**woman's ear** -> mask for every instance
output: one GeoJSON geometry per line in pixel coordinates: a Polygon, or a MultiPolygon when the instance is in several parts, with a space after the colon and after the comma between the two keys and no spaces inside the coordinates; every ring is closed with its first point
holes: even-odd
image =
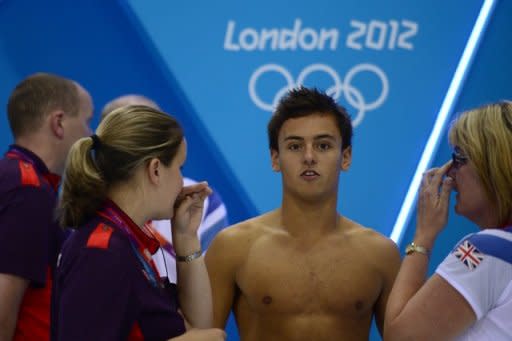
{"type": "Polygon", "coordinates": [[[160,183],[160,179],[161,171],[162,164],[160,160],[156,158],[154,158],[149,161],[147,168],[147,174],[149,179],[151,183],[157,185],[160,183]]]}

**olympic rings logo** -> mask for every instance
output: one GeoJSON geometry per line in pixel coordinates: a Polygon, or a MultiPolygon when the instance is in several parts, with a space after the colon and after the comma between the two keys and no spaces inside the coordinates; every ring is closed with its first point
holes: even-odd
{"type": "Polygon", "coordinates": [[[258,68],[252,75],[249,81],[249,95],[256,106],[263,110],[272,112],[277,105],[279,100],[285,93],[291,89],[304,84],[308,77],[314,73],[325,73],[332,79],[333,85],[326,89],[326,93],[331,96],[337,101],[340,99],[341,94],[343,94],[346,102],[357,110],[357,114],[352,121],[353,126],[359,125],[367,112],[375,109],[381,106],[387,98],[389,90],[389,82],[387,76],[380,68],[375,65],[365,63],[356,65],[350,69],[342,80],[336,71],[328,65],[316,63],[308,66],[302,70],[295,81],[289,71],[283,66],[276,64],[265,64],[258,68]],[[376,75],[379,79],[381,83],[381,93],[373,102],[367,102],[361,91],[352,85],[353,77],[362,72],[370,72],[376,75]],[[256,91],[258,81],[266,74],[272,72],[277,73],[283,77],[286,83],[274,96],[272,103],[264,102],[256,91]]]}

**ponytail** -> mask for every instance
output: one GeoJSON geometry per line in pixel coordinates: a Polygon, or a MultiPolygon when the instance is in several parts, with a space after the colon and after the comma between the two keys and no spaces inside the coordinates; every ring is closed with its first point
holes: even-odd
{"type": "Polygon", "coordinates": [[[172,117],[158,110],[144,106],[127,106],[115,110],[104,119],[98,127],[96,135],[78,140],[72,147],[68,155],[61,195],[58,206],[58,213],[60,224],[64,227],[78,227],[94,216],[106,198],[110,188],[116,184],[126,182],[133,178],[139,168],[144,166],[149,159],[158,158],[165,166],[169,166],[177,153],[183,140],[183,132],[178,122],[172,117]]]}
{"type": "Polygon", "coordinates": [[[98,169],[94,161],[93,138],[87,137],[79,140],[72,146],[68,155],[61,195],[59,199],[57,212],[61,227],[70,227],[75,228],[81,225],[94,215],[106,197],[106,183],[98,169]]]}

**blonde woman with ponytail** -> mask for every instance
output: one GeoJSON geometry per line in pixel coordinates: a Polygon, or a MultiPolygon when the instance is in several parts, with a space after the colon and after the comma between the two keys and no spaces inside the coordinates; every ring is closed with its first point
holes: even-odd
{"type": "Polygon", "coordinates": [[[52,336],[56,340],[186,340],[224,340],[224,331],[209,328],[212,323],[212,302],[210,286],[197,235],[197,229],[201,220],[204,199],[212,192],[205,182],[184,189],[181,168],[186,158],[186,144],[181,127],[175,119],[160,111],[144,106],[128,106],[116,110],[101,122],[95,135],[77,141],[69,153],[58,210],[61,225],[76,230],[63,247],[57,270],[55,287],[52,336]],[[172,219],[174,246],[177,260],[178,284],[174,285],[162,279],[150,256],[159,251],[159,243],[145,226],[146,222],[154,219],[172,219]]]}

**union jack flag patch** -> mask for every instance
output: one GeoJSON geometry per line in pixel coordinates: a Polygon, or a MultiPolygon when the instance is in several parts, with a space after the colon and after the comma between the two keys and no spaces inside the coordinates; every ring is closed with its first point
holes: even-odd
{"type": "Polygon", "coordinates": [[[484,257],[482,253],[472,244],[467,240],[462,243],[454,250],[453,254],[467,267],[471,270],[473,270],[483,261],[484,257]]]}

